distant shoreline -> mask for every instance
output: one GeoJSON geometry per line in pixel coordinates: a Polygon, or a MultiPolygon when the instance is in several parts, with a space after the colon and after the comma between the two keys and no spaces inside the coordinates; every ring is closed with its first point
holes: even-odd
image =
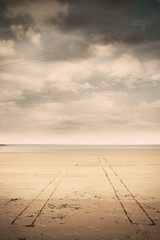
{"type": "Polygon", "coordinates": [[[0,146],[6,146],[13,147],[11,146],[18,147],[34,147],[32,146],[37,147],[45,146],[52,147],[160,147],[160,144],[26,144],[20,143],[22,144],[0,144],[0,146]]]}
{"type": "Polygon", "coordinates": [[[0,144],[0,146],[7,146],[7,144],[0,144]]]}

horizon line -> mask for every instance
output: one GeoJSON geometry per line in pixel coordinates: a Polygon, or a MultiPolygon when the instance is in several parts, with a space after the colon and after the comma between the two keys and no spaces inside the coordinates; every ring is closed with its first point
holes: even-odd
{"type": "Polygon", "coordinates": [[[125,146],[123,145],[128,146],[134,146],[132,145],[139,146],[160,146],[160,143],[150,144],[125,144],[126,143],[122,144],[108,144],[102,143],[100,144],[96,143],[98,144],[93,143],[95,144],[89,143],[90,144],[83,143],[85,144],[79,143],[73,143],[75,144],[69,143],[71,144],[63,143],[8,143],[4,144],[0,144],[0,146],[16,145],[76,145],[74,146],[78,145],[87,146],[93,145],[91,146],[103,146],[101,145],[110,146],[125,146]]]}

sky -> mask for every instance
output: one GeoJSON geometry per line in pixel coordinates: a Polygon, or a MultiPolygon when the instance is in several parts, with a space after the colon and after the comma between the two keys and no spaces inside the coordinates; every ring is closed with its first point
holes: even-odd
{"type": "Polygon", "coordinates": [[[160,8],[160,0],[47,0],[0,0],[0,143],[20,143],[87,144],[160,144],[160,8]]]}

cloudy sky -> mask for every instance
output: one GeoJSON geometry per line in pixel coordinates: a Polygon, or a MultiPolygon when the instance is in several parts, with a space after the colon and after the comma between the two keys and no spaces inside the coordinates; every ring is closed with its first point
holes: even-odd
{"type": "Polygon", "coordinates": [[[0,0],[0,143],[24,143],[109,144],[160,144],[160,8],[160,0],[47,0],[0,0]]]}

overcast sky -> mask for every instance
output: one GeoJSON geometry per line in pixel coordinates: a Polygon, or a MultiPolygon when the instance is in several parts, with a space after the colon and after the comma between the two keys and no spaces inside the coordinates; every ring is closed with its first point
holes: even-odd
{"type": "Polygon", "coordinates": [[[160,144],[160,0],[65,0],[0,0],[0,143],[28,143],[105,144],[160,144]]]}

